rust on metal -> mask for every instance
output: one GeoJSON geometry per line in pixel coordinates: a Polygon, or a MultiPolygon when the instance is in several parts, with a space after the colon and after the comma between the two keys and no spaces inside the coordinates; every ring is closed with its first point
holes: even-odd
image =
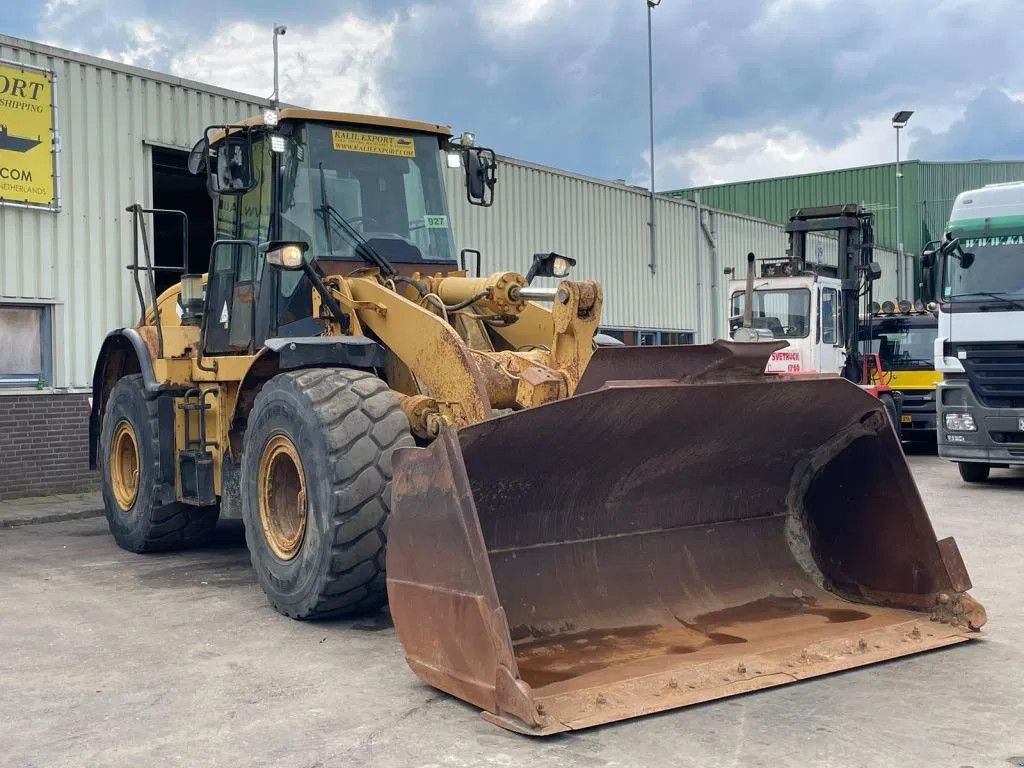
{"type": "Polygon", "coordinates": [[[964,591],[970,583],[953,544],[938,541],[880,402],[839,378],[799,380],[762,375],[772,345],[714,344],[704,347],[597,350],[575,396],[442,434],[432,445],[396,452],[388,556],[388,588],[393,618],[409,664],[424,681],[480,707],[489,721],[534,736],[581,728],[785,683],[969,640],[985,622],[984,609],[964,591]]]}

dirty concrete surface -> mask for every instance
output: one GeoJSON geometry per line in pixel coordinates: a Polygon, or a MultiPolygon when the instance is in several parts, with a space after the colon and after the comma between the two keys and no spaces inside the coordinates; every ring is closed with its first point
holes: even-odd
{"type": "Polygon", "coordinates": [[[386,615],[357,621],[301,624],[279,616],[268,607],[250,569],[241,529],[225,525],[213,547],[187,553],[137,557],[116,548],[101,517],[0,529],[0,765],[5,766],[331,766],[588,766],[930,766],[1007,766],[1024,751],[1024,472],[994,471],[991,484],[964,485],[954,466],[927,454],[909,458],[939,536],[955,535],[975,584],[973,594],[989,608],[987,640],[663,714],[541,740],[510,734],[482,721],[475,708],[425,686],[408,669],[386,615]]]}

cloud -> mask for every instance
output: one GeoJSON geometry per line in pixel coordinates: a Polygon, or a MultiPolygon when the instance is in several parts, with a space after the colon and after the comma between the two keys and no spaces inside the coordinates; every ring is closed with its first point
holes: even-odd
{"type": "Polygon", "coordinates": [[[959,119],[952,123],[945,131],[937,132],[924,128],[917,131],[912,146],[917,157],[933,160],[1012,159],[1024,159],[1024,98],[1016,98],[999,89],[987,88],[970,101],[959,119]]]}
{"type": "Polygon", "coordinates": [[[888,117],[879,116],[857,122],[854,135],[836,145],[827,146],[800,130],[777,126],[751,131],[723,134],[704,144],[683,147],[656,155],[658,188],[666,189],[723,183],[740,180],[791,175],[844,167],[889,162],[892,158],[894,141],[888,117]]]}
{"type": "Polygon", "coordinates": [[[485,24],[500,32],[518,31],[522,27],[533,25],[550,17],[555,10],[573,10],[574,0],[498,0],[480,4],[480,15],[485,24]]]}
{"type": "MultiPolygon", "coordinates": [[[[49,12],[35,5],[41,35],[56,45],[92,52],[264,96],[271,92],[270,29],[275,21],[290,24],[282,45],[282,98],[290,101],[340,109],[389,113],[467,128],[502,153],[597,176],[638,180],[646,178],[647,102],[646,8],[641,0],[355,0],[309,0],[289,6],[264,0],[221,0],[211,25],[207,0],[46,0],[49,12]]],[[[1024,26],[1024,4],[1018,0],[932,0],[924,14],[919,0],[861,0],[853,17],[844,0],[668,0],[653,10],[659,186],[812,170],[888,160],[894,144],[887,118],[900,107],[917,111],[904,136],[916,156],[994,156],[1006,152],[1024,118],[1009,94],[1024,94],[1024,63],[1008,30],[1024,26]]]]}
{"type": "MultiPolygon", "coordinates": [[[[380,70],[391,54],[397,20],[373,21],[350,14],[345,14],[317,27],[294,25],[280,41],[280,96],[282,101],[323,109],[382,114],[389,110],[380,70]]],[[[273,88],[272,36],[269,28],[249,22],[239,22],[218,25],[216,33],[194,45],[186,46],[170,59],[169,68],[173,74],[257,95],[269,95],[273,88]]]]}

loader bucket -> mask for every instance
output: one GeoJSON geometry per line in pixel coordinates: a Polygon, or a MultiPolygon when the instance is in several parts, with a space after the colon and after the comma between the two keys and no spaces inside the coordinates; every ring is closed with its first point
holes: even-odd
{"type": "Polygon", "coordinates": [[[971,585],[953,539],[937,540],[882,403],[840,378],[767,377],[761,373],[775,344],[717,344],[700,347],[599,349],[574,397],[445,433],[427,448],[404,449],[395,456],[387,572],[391,612],[409,664],[423,681],[482,708],[487,719],[518,732],[541,735],[586,727],[741,693],[969,640],[986,621],[983,608],[965,594],[971,585]]]}

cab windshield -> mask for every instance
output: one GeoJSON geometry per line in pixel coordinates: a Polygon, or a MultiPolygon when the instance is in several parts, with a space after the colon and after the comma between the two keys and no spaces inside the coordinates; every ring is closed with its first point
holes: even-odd
{"type": "MultiPolygon", "coordinates": [[[[753,296],[753,326],[771,331],[773,338],[806,338],[810,331],[810,291],[806,288],[776,289],[754,289],[753,296]]],[[[744,292],[735,292],[731,299],[730,326],[734,330],[742,324],[746,298],[744,292]]]]}
{"type": "Polygon", "coordinates": [[[365,240],[374,251],[393,263],[454,262],[455,256],[442,175],[441,157],[437,137],[398,130],[308,123],[298,127],[285,156],[281,225],[281,239],[309,242],[311,258],[365,261],[360,242],[365,240]]]}
{"type": "Polygon", "coordinates": [[[870,325],[870,335],[866,321],[861,324],[860,338],[863,348],[867,345],[872,353],[878,353],[883,369],[892,371],[909,370],[933,370],[934,342],[937,336],[937,320],[932,315],[917,316],[885,318],[872,318],[870,325]],[[870,339],[870,345],[862,344],[870,339]]]}
{"type": "Polygon", "coordinates": [[[989,300],[988,294],[1019,300],[1024,298],[1024,234],[973,238],[961,237],[960,246],[964,253],[973,253],[975,258],[968,268],[963,268],[961,259],[951,255],[945,257],[943,296],[944,300],[989,300]]]}

